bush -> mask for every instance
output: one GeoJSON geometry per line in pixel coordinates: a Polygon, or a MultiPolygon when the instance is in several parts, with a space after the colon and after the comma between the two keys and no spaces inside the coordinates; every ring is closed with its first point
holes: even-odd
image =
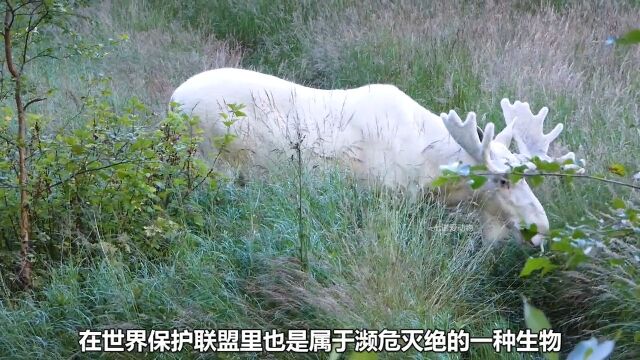
{"type": "MultiPolygon", "coordinates": [[[[50,259],[57,259],[81,249],[102,252],[138,250],[162,257],[168,241],[179,226],[171,220],[171,213],[176,211],[176,200],[186,198],[199,186],[216,187],[221,176],[209,168],[203,159],[197,157],[196,153],[202,140],[197,119],[171,110],[158,124],[157,116],[150,111],[137,99],[131,99],[126,107],[119,112],[109,103],[109,91],[103,90],[84,99],[85,110],[73,121],[81,125],[74,127],[66,126],[43,134],[41,129],[48,126],[47,119],[35,114],[29,114],[30,181],[28,186],[31,197],[30,210],[32,230],[32,256],[36,263],[50,259]]],[[[8,137],[0,143],[0,198],[4,205],[0,209],[0,246],[3,270],[10,268],[19,245],[16,227],[19,201],[13,168],[17,158],[17,151],[8,137]]],[[[216,140],[219,146],[225,147],[234,137],[228,135],[216,140]]],[[[226,123],[230,126],[237,115],[243,115],[235,106],[226,123]]],[[[3,107],[4,119],[10,119],[14,116],[10,107],[3,107]]],[[[1,123],[0,133],[8,133],[9,121],[1,123]]],[[[108,79],[96,80],[96,86],[108,85],[108,79]]]]}
{"type": "MultiPolygon", "coordinates": [[[[538,274],[543,276],[553,273],[566,280],[554,301],[560,303],[571,303],[581,308],[582,316],[577,320],[567,313],[566,323],[578,323],[583,330],[593,324],[597,326],[593,331],[615,339],[618,343],[618,352],[635,359],[638,355],[635,345],[640,337],[640,323],[634,319],[639,319],[637,285],[640,280],[640,275],[637,270],[640,259],[640,207],[634,202],[615,198],[608,209],[599,211],[593,209],[578,224],[568,224],[552,230],[547,237],[546,243],[542,243],[540,253],[527,259],[520,273],[520,277],[529,277],[538,274]],[[607,311],[607,317],[603,319],[602,312],[607,311]]],[[[567,183],[576,178],[606,182],[638,190],[640,186],[602,177],[577,173],[573,161],[567,161],[562,165],[569,165],[569,169],[564,169],[560,164],[547,162],[534,157],[531,161],[535,166],[534,170],[521,166],[511,168],[507,174],[512,181],[518,181],[525,176],[532,186],[540,185],[548,176],[559,177],[567,183]]],[[[443,168],[442,174],[433,184],[442,185],[458,181],[467,181],[472,188],[479,188],[487,179],[487,172],[484,166],[474,166],[455,164],[443,168]]],[[[623,165],[615,163],[610,166],[609,171],[616,176],[625,176],[628,172],[623,165]]],[[[529,239],[536,233],[535,229],[524,229],[525,238],[529,239]]],[[[577,351],[581,349],[587,345],[583,343],[577,351]]]]}

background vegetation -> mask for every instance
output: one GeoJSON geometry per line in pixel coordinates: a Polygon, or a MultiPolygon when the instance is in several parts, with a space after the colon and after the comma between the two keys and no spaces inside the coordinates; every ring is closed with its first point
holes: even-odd
{"type": "MultiPolygon", "coordinates": [[[[207,186],[193,187],[184,166],[189,157],[189,140],[179,143],[160,128],[185,133],[174,113],[166,115],[168,98],[175,87],[198,71],[225,66],[252,68],[304,84],[324,88],[348,88],[374,82],[393,83],[431,111],[476,111],[484,120],[503,124],[498,100],[507,97],[550,108],[549,123],[564,122],[565,130],[554,152],[569,148],[585,158],[591,174],[606,173],[613,162],[637,172],[640,149],[640,48],[607,46],[604,40],[638,26],[639,5],[632,1],[399,2],[242,0],[236,1],[113,0],[89,3],[70,24],[76,35],[70,40],[61,32],[50,32],[51,41],[98,44],[80,56],[59,59],[43,58],[29,66],[29,80],[39,89],[56,89],[29,110],[41,118],[43,139],[63,159],[76,159],[74,151],[103,146],[89,155],[135,144],[127,134],[166,145],[131,160],[165,164],[143,170],[126,168],[87,178],[44,199],[34,240],[34,290],[19,293],[14,286],[17,212],[8,189],[0,200],[0,330],[0,357],[15,359],[79,357],[77,330],[88,328],[268,328],[275,327],[464,328],[474,335],[489,335],[494,328],[522,328],[521,293],[545,312],[568,343],[594,335],[617,339],[616,359],[640,358],[640,246],[637,235],[605,249],[597,259],[578,269],[556,271],[548,276],[519,277],[523,263],[535,250],[508,243],[502,248],[474,250],[479,231],[438,231],[441,223],[478,224],[470,209],[446,210],[435,200],[412,206],[392,195],[360,188],[338,169],[320,169],[304,174],[302,201],[306,235],[310,242],[310,272],[301,272],[298,260],[297,174],[287,162],[265,177],[251,178],[242,186],[215,176],[207,186]],[[142,128],[117,134],[114,143],[95,141],[94,133],[81,130],[96,122],[106,139],[112,129],[142,128]],[[170,151],[178,162],[162,157],[170,151]],[[131,195],[146,206],[135,207],[131,195]]],[[[536,191],[555,228],[574,223],[608,208],[610,199],[638,200],[636,194],[601,183],[547,181],[536,191]]],[[[489,347],[473,347],[470,359],[523,358],[517,354],[496,353],[489,347]]],[[[61,161],[44,157],[36,174],[48,174],[46,168],[61,161]]],[[[413,354],[414,358],[437,358],[432,354],[413,354]]],[[[457,359],[465,355],[451,354],[437,357],[457,359]]],[[[161,357],[198,357],[186,353],[161,357]]],[[[404,358],[404,354],[387,354],[385,358],[404,358]]],[[[11,151],[4,150],[5,161],[11,160],[11,151]]]]}

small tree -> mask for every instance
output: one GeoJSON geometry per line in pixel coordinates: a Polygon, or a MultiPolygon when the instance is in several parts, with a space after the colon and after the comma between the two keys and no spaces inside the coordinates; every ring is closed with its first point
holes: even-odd
{"type": "Polygon", "coordinates": [[[12,105],[2,108],[5,122],[1,127],[5,134],[0,135],[0,140],[17,152],[16,164],[12,164],[18,182],[14,184],[10,181],[0,178],[2,188],[16,189],[19,193],[19,223],[20,263],[17,279],[23,288],[30,288],[32,284],[32,262],[31,245],[32,226],[31,222],[30,175],[31,152],[35,143],[29,140],[29,131],[31,126],[35,127],[35,131],[39,132],[39,124],[30,124],[30,118],[38,119],[29,115],[28,110],[31,105],[47,99],[44,95],[50,91],[40,89],[28,76],[28,68],[36,59],[47,58],[57,59],[88,52],[93,56],[100,56],[98,52],[87,50],[101,47],[87,45],[78,40],[75,33],[68,29],[69,21],[74,14],[73,10],[82,4],[82,0],[2,0],[0,4],[0,11],[4,16],[2,35],[4,51],[0,59],[1,66],[0,75],[0,100],[5,102],[11,98],[12,105]],[[53,44],[60,34],[68,43],[53,44]]]}
{"type": "MultiPolygon", "coordinates": [[[[56,5],[51,1],[15,1],[5,0],[3,4],[4,20],[2,33],[4,48],[4,62],[9,73],[12,87],[1,95],[13,94],[17,116],[17,124],[18,128],[14,143],[18,153],[18,185],[20,196],[20,254],[21,260],[18,278],[23,287],[31,287],[31,279],[32,267],[30,259],[30,242],[29,193],[28,189],[29,175],[27,160],[29,152],[27,141],[27,122],[26,111],[29,106],[45,99],[35,96],[28,96],[32,94],[27,87],[27,83],[24,71],[27,64],[37,58],[45,55],[45,53],[30,55],[29,51],[31,45],[34,41],[33,36],[39,26],[51,20],[54,12],[52,8],[56,5]]],[[[6,83],[3,76],[2,87],[4,91],[6,83]]]]}

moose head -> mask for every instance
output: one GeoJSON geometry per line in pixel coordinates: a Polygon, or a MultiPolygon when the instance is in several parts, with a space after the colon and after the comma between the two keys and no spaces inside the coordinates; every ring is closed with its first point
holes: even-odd
{"type": "Polygon", "coordinates": [[[537,114],[533,114],[528,103],[517,101],[513,104],[506,98],[500,102],[507,127],[495,136],[495,126],[491,122],[486,125],[482,136],[477,130],[476,113],[469,112],[464,123],[455,111],[451,110],[448,114],[442,113],[441,117],[452,138],[465,150],[476,163],[484,165],[488,171],[488,181],[477,191],[485,207],[485,238],[494,239],[503,237],[508,228],[523,229],[535,229],[537,233],[531,240],[534,245],[539,245],[549,230],[549,222],[544,209],[523,177],[514,182],[510,180],[508,173],[513,168],[525,165],[527,169],[533,170],[537,168],[531,160],[536,157],[544,161],[561,163],[563,167],[584,171],[575,164],[575,154],[570,152],[560,157],[552,157],[548,154],[549,146],[560,134],[564,127],[560,123],[546,135],[543,131],[543,124],[549,108],[543,107],[537,114]],[[515,140],[518,152],[514,153],[510,149],[513,140],[515,140]],[[566,160],[573,160],[565,165],[566,160]]]}

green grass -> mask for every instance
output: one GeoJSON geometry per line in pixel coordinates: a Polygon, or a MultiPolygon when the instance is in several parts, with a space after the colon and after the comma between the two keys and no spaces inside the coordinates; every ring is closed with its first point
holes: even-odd
{"type": "Polygon", "coordinates": [[[424,106],[433,109],[455,109],[459,111],[472,111],[478,100],[482,95],[478,78],[474,73],[468,60],[470,53],[468,49],[457,47],[454,39],[422,45],[417,41],[398,39],[391,34],[381,31],[353,47],[346,47],[341,55],[338,67],[326,75],[326,81],[331,87],[342,88],[355,87],[373,83],[385,83],[394,84],[424,106]]]}
{"type": "MultiPolygon", "coordinates": [[[[205,218],[202,226],[189,226],[187,231],[176,236],[168,252],[174,254],[171,260],[161,263],[137,253],[106,256],[87,266],[72,261],[52,269],[47,284],[32,297],[7,298],[0,309],[0,325],[5,331],[0,342],[0,352],[13,359],[38,357],[67,358],[76,352],[77,330],[87,328],[273,328],[463,328],[474,334],[488,335],[494,327],[515,327],[499,313],[494,300],[502,297],[502,293],[486,292],[486,270],[494,261],[488,251],[474,252],[472,244],[479,234],[436,233],[430,228],[441,223],[474,221],[470,216],[450,213],[438,203],[427,203],[415,209],[393,194],[374,195],[356,188],[355,183],[336,172],[308,174],[305,208],[306,225],[312,240],[310,273],[302,272],[297,256],[295,192],[295,183],[286,180],[295,174],[283,172],[280,178],[269,178],[267,182],[251,182],[244,188],[227,187],[219,194],[222,200],[213,200],[208,193],[200,193],[192,207],[205,218]]],[[[506,359],[520,357],[494,353],[490,347],[476,347],[472,353],[473,357],[506,359]]],[[[389,358],[404,358],[390,353],[389,358]]]]}
{"type": "MultiPolygon", "coordinates": [[[[270,176],[254,178],[245,185],[225,184],[219,193],[200,191],[173,217],[182,230],[172,235],[164,259],[137,252],[105,252],[99,257],[82,252],[40,268],[46,274],[32,293],[11,293],[6,285],[0,285],[0,358],[68,358],[78,352],[77,331],[82,328],[131,327],[267,328],[274,327],[466,328],[473,335],[489,335],[492,328],[522,328],[521,294],[527,295],[571,341],[592,334],[618,337],[617,359],[638,359],[638,298],[633,289],[611,286],[614,278],[638,279],[638,275],[603,271],[598,266],[583,273],[560,273],[545,278],[519,279],[518,272],[531,251],[511,244],[499,249],[474,251],[478,233],[434,233],[436,224],[455,222],[478,224],[472,211],[449,211],[433,200],[411,205],[397,195],[362,189],[338,171],[312,171],[305,174],[304,199],[305,234],[310,238],[310,270],[306,273],[299,270],[295,175],[285,160],[270,176]]],[[[102,59],[46,60],[30,69],[33,79],[59,90],[50,100],[32,108],[52,118],[54,125],[63,124],[81,109],[80,97],[92,88],[84,79],[101,73],[112,78],[113,102],[120,105],[135,95],[161,114],[173,89],[190,76],[205,69],[232,65],[252,68],[321,88],[347,88],[377,82],[394,84],[436,114],[447,110],[476,111],[482,119],[504,125],[498,101],[504,96],[530,102],[534,110],[549,106],[549,127],[564,121],[565,131],[558,142],[587,160],[591,173],[604,173],[614,160],[638,172],[640,76],[637,71],[638,49],[609,49],[596,42],[637,23],[637,7],[621,0],[605,5],[611,16],[601,17],[592,4],[563,1],[520,2],[514,6],[465,3],[381,2],[364,3],[342,0],[328,2],[214,1],[177,2],[115,0],[96,4],[84,11],[96,22],[78,27],[88,41],[104,42],[124,32],[131,38],[102,59]]],[[[536,191],[554,226],[576,221],[590,211],[602,209],[612,196],[633,197],[629,193],[598,183],[577,183],[571,187],[552,180],[536,191]]],[[[473,347],[472,359],[522,358],[514,354],[495,354],[489,347],[473,347]]],[[[469,358],[456,355],[437,357],[430,353],[423,358],[469,358]]],[[[389,354],[382,358],[406,358],[401,354],[389,354]]],[[[617,250],[617,257],[634,255],[617,250]]]]}

